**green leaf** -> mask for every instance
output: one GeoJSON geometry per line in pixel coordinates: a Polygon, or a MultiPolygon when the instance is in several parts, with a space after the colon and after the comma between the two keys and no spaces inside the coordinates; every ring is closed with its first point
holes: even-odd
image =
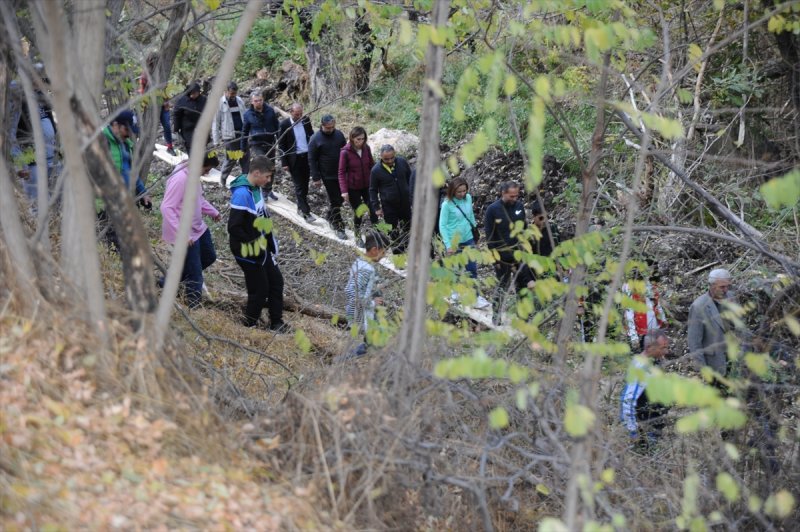
{"type": "Polygon", "coordinates": [[[368,213],[369,212],[369,208],[365,203],[361,203],[356,209],[355,214],[357,217],[361,217],[368,213]]]}
{"type": "Polygon", "coordinates": [[[505,428],[507,425],[508,427],[509,419],[508,413],[505,408],[498,406],[491,411],[489,415],[489,426],[494,429],[498,429],[505,428]]]}
{"type": "Polygon", "coordinates": [[[512,74],[508,74],[505,79],[504,84],[504,91],[505,95],[510,96],[517,92],[518,85],[516,77],[512,74]]]}
{"type": "Polygon", "coordinates": [[[535,486],[536,491],[546,496],[550,494],[550,489],[545,485],[540,483],[535,486]]]}
{"type": "Polygon", "coordinates": [[[775,178],[762,185],[760,189],[761,194],[769,206],[775,210],[784,206],[791,207],[800,202],[800,169],[796,169],[783,177],[775,178]]]}
{"type": "Polygon", "coordinates": [[[767,28],[769,32],[774,33],[781,33],[784,29],[786,23],[786,19],[782,15],[778,14],[773,16],[769,19],[767,28]]]}
{"type": "Polygon", "coordinates": [[[788,517],[792,512],[794,508],[795,502],[794,496],[787,490],[783,489],[772,495],[767,499],[764,505],[764,511],[769,515],[781,518],[788,517]]]}
{"type": "Polygon", "coordinates": [[[295,343],[301,351],[305,354],[307,354],[311,351],[312,345],[310,340],[303,330],[297,329],[294,336],[295,343]]]}
{"type": "Polygon", "coordinates": [[[594,424],[596,416],[591,409],[578,403],[574,403],[567,406],[565,415],[564,424],[565,429],[570,436],[577,437],[583,437],[590,431],[594,424]]]}
{"type": "Polygon", "coordinates": [[[747,353],[744,358],[745,363],[749,370],[758,376],[763,378],[768,373],[770,364],[769,356],[764,354],[747,353]]]}
{"type": "Polygon", "coordinates": [[[784,321],[786,325],[789,329],[792,334],[796,336],[800,336],[800,322],[793,317],[789,315],[784,315],[784,321]]]}
{"type": "Polygon", "coordinates": [[[538,528],[538,532],[568,532],[567,526],[560,520],[556,518],[546,517],[540,521],[538,528]]]}
{"type": "Polygon", "coordinates": [[[690,104],[693,102],[694,98],[692,94],[689,90],[682,88],[678,88],[677,93],[678,100],[683,104],[690,104]]]}
{"type": "Polygon", "coordinates": [[[717,474],[716,481],[716,486],[718,491],[724,495],[729,502],[735,502],[739,497],[739,486],[730,474],[724,472],[717,474]]]}
{"type": "Polygon", "coordinates": [[[407,18],[401,18],[399,22],[400,22],[400,26],[399,41],[401,45],[407,45],[411,43],[413,38],[413,31],[411,23],[407,18]]]}

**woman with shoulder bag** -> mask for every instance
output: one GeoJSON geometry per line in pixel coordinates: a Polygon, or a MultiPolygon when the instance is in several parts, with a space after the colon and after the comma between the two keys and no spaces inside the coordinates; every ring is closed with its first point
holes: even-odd
{"type": "MultiPolygon", "coordinates": [[[[441,206],[439,222],[439,230],[449,256],[467,247],[475,247],[479,238],[479,234],[473,210],[472,198],[468,191],[469,187],[465,179],[458,177],[451,180],[447,187],[446,197],[441,206]]],[[[473,261],[468,261],[466,268],[472,278],[477,280],[477,264],[473,261]]],[[[475,308],[481,309],[491,305],[483,296],[479,296],[475,308]]]]}

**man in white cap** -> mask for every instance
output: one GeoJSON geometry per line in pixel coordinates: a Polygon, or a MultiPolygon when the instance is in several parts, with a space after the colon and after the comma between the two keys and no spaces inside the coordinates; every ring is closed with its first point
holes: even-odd
{"type": "Polygon", "coordinates": [[[689,310],[687,341],[690,354],[698,367],[708,366],[724,377],[727,372],[727,348],[725,338],[725,333],[733,329],[733,325],[721,316],[723,302],[726,298],[731,285],[731,273],[725,269],[715,269],[709,273],[709,290],[694,301],[689,310]]]}

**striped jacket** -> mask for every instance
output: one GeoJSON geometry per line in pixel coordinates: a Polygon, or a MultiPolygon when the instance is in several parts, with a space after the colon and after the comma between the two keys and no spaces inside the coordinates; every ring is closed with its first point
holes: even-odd
{"type": "Polygon", "coordinates": [[[375,266],[369,261],[359,257],[351,266],[347,283],[345,289],[346,300],[345,313],[349,323],[358,326],[362,333],[366,331],[368,321],[374,318],[374,304],[373,299],[377,296],[378,276],[375,266]]]}

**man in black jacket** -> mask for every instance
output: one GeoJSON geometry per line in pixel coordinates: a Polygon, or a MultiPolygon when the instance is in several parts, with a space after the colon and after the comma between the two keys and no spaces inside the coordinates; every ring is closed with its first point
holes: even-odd
{"type": "Polygon", "coordinates": [[[335,127],[336,123],[333,115],[323,115],[320,130],[313,134],[308,144],[308,158],[311,176],[314,186],[318,187],[324,184],[329,198],[330,206],[327,218],[337,237],[343,240],[347,239],[344,229],[344,223],[341,212],[344,201],[341,195],[338,178],[338,168],[340,152],[347,142],[343,133],[335,127]]]}
{"type": "Polygon", "coordinates": [[[507,181],[500,185],[501,198],[497,200],[486,209],[484,226],[488,247],[497,251],[500,258],[494,265],[498,283],[493,303],[493,322],[499,325],[501,316],[501,306],[502,298],[509,288],[512,276],[518,266],[518,262],[514,257],[514,251],[519,248],[517,235],[511,236],[515,226],[527,227],[524,204],[519,200],[520,188],[519,184],[513,181],[507,181]]]}
{"type": "MultiPolygon", "coordinates": [[[[548,222],[546,213],[539,202],[535,201],[531,206],[531,211],[533,223],[539,230],[541,234],[541,238],[531,240],[532,250],[534,254],[545,257],[549,257],[552,253],[555,247],[559,242],[557,228],[550,222],[548,222]]],[[[535,271],[526,264],[522,264],[516,277],[515,285],[518,292],[524,288],[533,289],[537,277],[535,271]]]]}
{"type": "Polygon", "coordinates": [[[295,101],[290,108],[290,117],[280,122],[279,145],[281,153],[281,159],[283,170],[289,173],[292,177],[298,209],[298,213],[302,215],[307,222],[311,222],[316,219],[311,213],[307,198],[309,187],[310,172],[308,156],[309,141],[314,133],[309,118],[303,115],[303,106],[295,101]]]}
{"type": "Polygon", "coordinates": [[[193,133],[196,127],[207,100],[201,93],[201,86],[196,82],[191,84],[186,93],[179,100],[174,111],[173,122],[174,131],[181,136],[187,153],[190,152],[193,133]]]}
{"type": "Polygon", "coordinates": [[[369,190],[371,203],[376,214],[393,227],[390,233],[393,254],[405,253],[408,239],[408,233],[411,221],[411,197],[413,193],[410,183],[412,172],[410,166],[405,158],[396,155],[394,147],[388,144],[381,147],[380,152],[380,161],[373,166],[370,176],[370,185],[369,190]]]}

